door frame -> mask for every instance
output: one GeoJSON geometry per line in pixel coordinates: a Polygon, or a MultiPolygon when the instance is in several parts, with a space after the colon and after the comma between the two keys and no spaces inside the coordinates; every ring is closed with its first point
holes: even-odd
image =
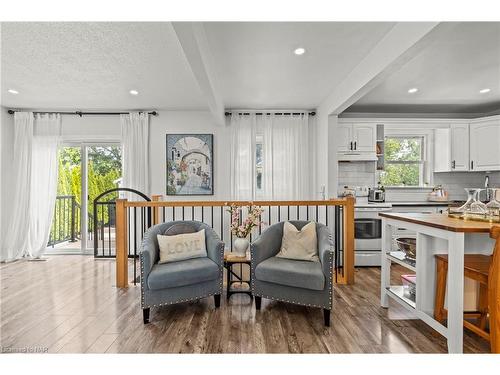
{"type": "Polygon", "coordinates": [[[101,147],[112,146],[116,146],[121,147],[121,141],[119,140],[106,139],[101,141],[97,140],[94,141],[73,139],[64,141],[61,143],[60,147],[79,147],[81,154],[81,196],[82,200],[81,203],[80,226],[81,233],[80,250],[78,251],[71,249],[60,248],[56,250],[47,247],[45,254],[78,254],[93,255],[94,253],[93,241],[88,241],[88,224],[89,216],[88,209],[89,205],[93,205],[93,203],[88,201],[88,159],[88,148],[95,146],[101,147]]]}

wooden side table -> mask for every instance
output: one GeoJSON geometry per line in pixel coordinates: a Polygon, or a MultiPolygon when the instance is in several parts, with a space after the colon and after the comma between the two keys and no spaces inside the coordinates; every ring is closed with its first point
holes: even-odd
{"type": "Polygon", "coordinates": [[[243,293],[249,295],[252,299],[253,297],[251,290],[251,260],[249,254],[243,257],[234,255],[233,253],[226,253],[224,256],[224,266],[227,271],[227,288],[226,286],[227,299],[229,299],[232,294],[243,293]],[[238,265],[247,264],[249,268],[249,279],[243,279],[243,272],[239,275],[233,271],[233,266],[238,265]],[[235,285],[239,285],[239,287],[234,287],[235,285]]]}

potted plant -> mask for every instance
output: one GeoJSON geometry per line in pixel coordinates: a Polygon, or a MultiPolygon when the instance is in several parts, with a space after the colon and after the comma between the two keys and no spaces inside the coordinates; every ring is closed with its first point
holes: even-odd
{"type": "Polygon", "coordinates": [[[234,204],[232,204],[228,210],[231,215],[231,223],[230,227],[232,235],[237,237],[233,243],[233,249],[237,255],[244,257],[249,246],[249,241],[247,238],[253,229],[261,224],[260,216],[264,210],[260,207],[254,206],[251,204],[247,207],[248,213],[246,218],[242,221],[241,215],[242,209],[234,204]]]}

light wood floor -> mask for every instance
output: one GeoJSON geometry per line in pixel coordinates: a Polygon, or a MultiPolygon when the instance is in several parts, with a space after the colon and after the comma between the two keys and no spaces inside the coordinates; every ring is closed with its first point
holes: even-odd
{"type": "MultiPolygon", "coordinates": [[[[46,262],[22,261],[0,265],[1,279],[1,302],[0,342],[3,352],[30,347],[48,348],[48,352],[95,353],[111,352],[140,353],[336,353],[404,353],[409,352],[446,353],[445,339],[419,320],[413,320],[407,311],[393,302],[388,311],[379,307],[379,290],[380,270],[376,268],[361,268],[356,271],[356,286],[336,286],[330,329],[323,327],[322,310],[263,300],[262,311],[258,312],[247,295],[233,295],[228,303],[224,296],[220,310],[214,309],[213,298],[151,310],[151,324],[143,325],[139,298],[141,289],[132,285],[126,291],[114,288],[114,260],[94,260],[92,256],[67,255],[50,257],[46,262]]],[[[464,336],[465,352],[489,352],[489,343],[467,331],[464,336]]]]}

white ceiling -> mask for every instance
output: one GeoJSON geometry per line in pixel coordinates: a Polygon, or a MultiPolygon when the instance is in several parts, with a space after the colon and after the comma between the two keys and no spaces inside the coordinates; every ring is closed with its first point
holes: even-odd
{"type": "Polygon", "coordinates": [[[464,22],[447,25],[452,27],[440,28],[432,32],[432,43],[418,54],[399,70],[348,109],[349,112],[405,112],[414,113],[423,112],[432,113],[441,112],[486,113],[500,109],[500,23],[469,23],[464,22]],[[414,86],[420,90],[416,93],[411,95],[406,92],[414,86]],[[479,89],[490,88],[491,92],[487,94],[480,94],[479,89]]]}
{"type": "Polygon", "coordinates": [[[216,22],[204,24],[208,40],[213,56],[223,102],[227,108],[314,108],[320,104],[332,90],[375,45],[392,27],[393,23],[352,22],[348,23],[334,22],[323,23],[317,22],[216,22]],[[298,57],[292,52],[298,47],[304,47],[307,53],[298,57]]]}
{"type": "MultiPolygon", "coordinates": [[[[200,89],[171,23],[1,23],[1,104],[5,107],[47,109],[178,109],[199,110],[208,108],[207,99],[200,89]],[[11,88],[19,90],[19,96],[6,93],[11,88]],[[129,89],[138,89],[139,96],[130,96],[129,89]]],[[[290,108],[316,108],[386,34],[395,23],[337,22],[320,23],[302,22],[204,22],[204,27],[215,75],[217,94],[221,97],[225,108],[285,109],[290,108]],[[307,49],[303,56],[295,56],[292,51],[299,46],[307,49]]],[[[457,23],[431,32],[431,43],[401,68],[347,110],[353,112],[441,112],[486,113],[500,108],[500,23],[457,23]],[[419,92],[411,96],[406,91],[411,87],[419,87],[419,92]],[[488,86],[492,91],[481,96],[477,91],[488,86]]]]}
{"type": "Polygon", "coordinates": [[[1,58],[1,104],[10,107],[61,109],[207,109],[207,104],[193,76],[171,24],[165,23],[2,23],[1,58]],[[129,94],[129,89],[137,89],[140,94],[134,97],[129,94]],[[19,95],[12,95],[6,92],[11,88],[18,90],[19,95]]]}

